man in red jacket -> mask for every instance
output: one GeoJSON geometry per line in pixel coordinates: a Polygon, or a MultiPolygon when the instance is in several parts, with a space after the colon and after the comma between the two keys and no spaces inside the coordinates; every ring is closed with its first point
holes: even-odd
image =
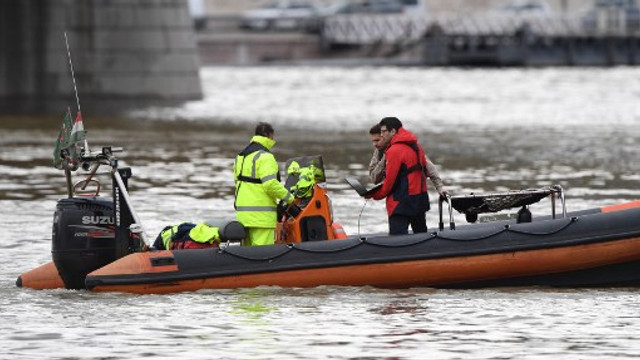
{"type": "Polygon", "coordinates": [[[417,137],[409,131],[403,128],[400,120],[394,117],[385,117],[380,121],[381,129],[381,134],[388,146],[385,152],[386,162],[386,172],[382,187],[371,196],[374,200],[380,200],[386,197],[386,206],[389,218],[389,235],[407,234],[409,223],[414,233],[427,232],[426,213],[430,208],[425,174],[424,170],[427,166],[425,153],[417,141],[417,137]]]}

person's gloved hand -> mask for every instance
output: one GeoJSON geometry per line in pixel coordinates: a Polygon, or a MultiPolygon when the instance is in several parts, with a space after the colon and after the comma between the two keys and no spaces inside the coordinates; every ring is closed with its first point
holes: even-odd
{"type": "Polygon", "coordinates": [[[288,205],[283,201],[280,201],[277,206],[277,221],[281,221],[283,217],[283,216],[286,212],[286,209],[288,205]]]}
{"type": "Polygon", "coordinates": [[[302,209],[297,205],[293,203],[289,204],[287,204],[283,201],[278,202],[277,211],[277,219],[281,219],[284,214],[285,214],[291,217],[297,217],[302,211],[302,209]]]}
{"type": "Polygon", "coordinates": [[[302,209],[297,205],[293,203],[292,202],[286,209],[286,213],[290,216],[294,218],[298,216],[302,211],[302,209]]]}

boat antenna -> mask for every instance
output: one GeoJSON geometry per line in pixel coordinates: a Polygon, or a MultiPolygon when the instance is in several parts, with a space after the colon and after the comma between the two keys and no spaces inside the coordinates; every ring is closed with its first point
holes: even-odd
{"type": "Polygon", "coordinates": [[[77,105],[77,111],[81,113],[81,110],[78,93],[76,83],[74,70],[73,66],[70,52],[70,48],[68,40],[67,32],[65,31],[64,33],[67,52],[72,78],[74,89],[77,105]]]}
{"type": "MultiPolygon", "coordinates": [[[[75,74],[73,66],[70,52],[70,48],[68,40],[67,31],[64,32],[65,41],[67,52],[69,63],[72,79],[77,106],[77,113],[80,114],[81,119],[81,109],[78,92],[76,83],[75,74]]],[[[85,153],[90,153],[88,142],[86,138],[84,140],[85,153]]]]}
{"type": "Polygon", "coordinates": [[[369,199],[365,199],[365,201],[362,207],[358,217],[358,227],[357,225],[358,233],[358,237],[360,240],[360,227],[361,219],[364,209],[365,208],[367,203],[369,199]]]}

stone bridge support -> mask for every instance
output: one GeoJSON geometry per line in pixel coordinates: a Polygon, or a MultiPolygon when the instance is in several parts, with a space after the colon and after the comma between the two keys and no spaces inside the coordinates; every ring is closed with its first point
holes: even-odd
{"type": "Polygon", "coordinates": [[[171,103],[201,98],[202,93],[199,75],[199,60],[192,20],[189,14],[186,0],[2,0],[0,5],[0,113],[26,112],[42,112],[68,105],[75,109],[75,98],[64,36],[67,31],[79,96],[85,113],[89,104],[96,106],[95,112],[114,112],[131,107],[171,103]]]}

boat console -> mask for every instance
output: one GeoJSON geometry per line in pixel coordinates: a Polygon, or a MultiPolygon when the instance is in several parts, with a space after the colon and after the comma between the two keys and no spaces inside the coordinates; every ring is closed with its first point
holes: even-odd
{"type": "Polygon", "coordinates": [[[290,159],[286,162],[287,178],[284,185],[295,197],[293,205],[284,208],[279,215],[279,221],[276,234],[276,243],[298,243],[308,241],[331,240],[345,237],[341,226],[333,221],[333,214],[331,202],[326,189],[326,180],[322,156],[305,156],[290,159]]]}

